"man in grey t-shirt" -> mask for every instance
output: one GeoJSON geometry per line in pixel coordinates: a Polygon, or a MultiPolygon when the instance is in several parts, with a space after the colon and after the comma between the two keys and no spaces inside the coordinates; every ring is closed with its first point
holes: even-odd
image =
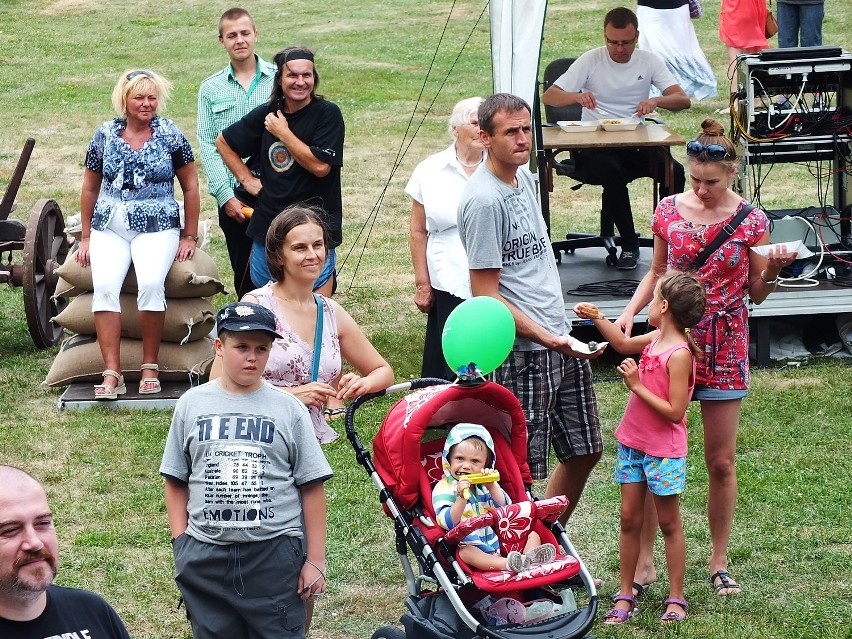
{"type": "Polygon", "coordinates": [[[551,443],[559,462],[549,480],[545,495],[567,495],[570,504],[561,521],[566,521],[580,497],[590,471],[599,460],[603,447],[590,367],[586,357],[574,349],[565,314],[560,282],[547,232],[537,201],[533,179],[526,169],[531,147],[531,109],[521,98],[508,94],[497,94],[485,100],[479,109],[480,135],[488,152],[487,160],[470,178],[459,205],[458,224],[469,262],[472,295],[487,295],[503,301],[513,314],[517,336],[511,355],[494,373],[494,379],[518,396],[527,418],[530,469],[535,480],[547,477],[551,443]]]}

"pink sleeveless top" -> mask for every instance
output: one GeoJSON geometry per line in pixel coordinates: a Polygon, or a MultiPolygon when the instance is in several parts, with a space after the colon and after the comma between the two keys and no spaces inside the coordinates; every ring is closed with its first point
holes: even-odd
{"type": "MultiPolygon", "coordinates": [[[[261,288],[249,293],[256,298],[259,304],[273,311],[276,317],[276,330],[284,337],[274,341],[263,378],[278,387],[290,387],[302,385],[311,382],[314,352],[314,342],[308,344],[292,330],[277,305],[269,283],[261,288]]],[[[340,373],[342,360],[336,319],[332,307],[327,298],[320,296],[323,306],[323,329],[318,381],[330,384],[340,373]]],[[[335,441],[340,436],[327,423],[323,417],[320,408],[313,406],[308,406],[317,439],[321,444],[335,441]]]]}
{"type": "MultiPolygon", "coordinates": [[[[623,419],[615,432],[616,439],[624,445],[655,457],[670,458],[685,457],[687,453],[686,413],[679,423],[669,422],[635,394],[631,392],[623,419]]],[[[672,353],[680,349],[689,349],[688,343],[684,341],[661,353],[652,355],[651,351],[659,339],[659,337],[645,347],[639,362],[639,376],[641,383],[657,396],[668,400],[670,379],[667,369],[667,363],[672,353]]],[[[695,358],[692,359],[692,369],[688,385],[688,393],[691,398],[695,383],[695,358]]]]}

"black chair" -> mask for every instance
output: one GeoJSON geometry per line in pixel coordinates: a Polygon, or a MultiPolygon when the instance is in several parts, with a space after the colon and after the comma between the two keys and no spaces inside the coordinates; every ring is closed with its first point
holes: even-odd
{"type": "MultiPolygon", "coordinates": [[[[602,246],[607,251],[606,264],[614,267],[618,259],[618,248],[622,243],[621,238],[616,235],[614,221],[601,209],[600,234],[567,232],[564,240],[553,242],[552,247],[558,261],[562,252],[572,253],[577,249],[602,246]]],[[[570,178],[578,182],[570,188],[576,190],[584,186],[579,174],[582,163],[582,152],[556,154],[553,159],[552,164],[556,175],[570,178]]],[[[544,105],[545,126],[555,126],[558,121],[576,121],[582,118],[582,105],[573,105],[558,107],[544,105]]],[[[559,58],[549,63],[545,68],[541,85],[544,93],[573,63],[577,58],[559,58]]],[[[640,246],[653,247],[653,238],[639,238],[640,246]]]]}

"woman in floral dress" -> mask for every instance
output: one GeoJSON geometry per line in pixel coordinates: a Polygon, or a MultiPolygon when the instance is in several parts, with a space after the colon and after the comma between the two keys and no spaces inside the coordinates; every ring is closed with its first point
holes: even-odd
{"type": "MultiPolygon", "coordinates": [[[[769,244],[769,220],[764,212],[754,207],[746,216],[733,233],[696,271],[696,276],[706,285],[707,312],[691,334],[704,353],[704,361],[698,364],[694,400],[699,400],[704,430],[704,450],[709,479],[707,511],[712,544],[709,566],[710,580],[719,596],[740,593],[741,587],[728,573],[727,550],[737,498],[735,451],[741,404],[749,388],[748,319],[746,296],[754,304],[761,304],[775,288],[780,269],[795,260],[795,255],[773,246],[767,258],[750,251],[751,247],[769,244]]],[[[661,200],[653,216],[654,253],[651,267],[616,323],[629,335],[635,315],[650,302],[658,279],[669,269],[688,270],[700,252],[748,203],[730,188],[736,169],[736,149],[717,120],[707,119],[702,123],[702,133],[687,145],[688,174],[691,190],[661,200]]],[[[646,532],[636,572],[637,584],[649,584],[656,579],[652,556],[655,521],[646,504],[646,532]]]]}
{"type": "MultiPolygon", "coordinates": [[[[343,402],[367,393],[381,390],[393,384],[393,369],[378,352],[352,317],[333,299],[313,293],[313,284],[324,264],[328,245],[328,232],[321,210],[302,205],[291,205],[274,218],[266,236],[265,251],[273,281],[245,295],[242,300],[257,303],[273,311],[277,320],[277,330],[283,337],[274,341],[263,377],[273,385],[294,395],[307,405],[318,441],[323,444],[333,442],[339,436],[325,421],[323,410],[331,398],[343,402]],[[317,331],[320,335],[317,376],[313,376],[317,331]],[[355,370],[341,375],[343,359],[355,370]],[[320,315],[323,322],[319,329],[317,320],[320,315]],[[332,382],[339,377],[336,388],[332,382]]],[[[210,379],[219,377],[222,362],[217,357],[210,372],[210,379]]]]}

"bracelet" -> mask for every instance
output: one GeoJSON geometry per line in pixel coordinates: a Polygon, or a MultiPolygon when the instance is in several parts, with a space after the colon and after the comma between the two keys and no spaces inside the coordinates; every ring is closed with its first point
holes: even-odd
{"type": "Polygon", "coordinates": [[[198,236],[188,234],[184,234],[180,236],[183,240],[183,238],[187,238],[192,239],[197,245],[198,241],[198,236]]]}
{"type": "Polygon", "coordinates": [[[306,559],[305,558],[305,563],[309,564],[315,568],[320,574],[321,575],[323,580],[327,581],[326,575],[325,574],[323,570],[315,563],[310,560],[306,559]]]}
{"type": "Polygon", "coordinates": [[[760,274],[760,278],[765,284],[772,285],[777,284],[778,280],[778,276],[771,280],[767,280],[765,277],[765,270],[763,270],[760,274]]]}

